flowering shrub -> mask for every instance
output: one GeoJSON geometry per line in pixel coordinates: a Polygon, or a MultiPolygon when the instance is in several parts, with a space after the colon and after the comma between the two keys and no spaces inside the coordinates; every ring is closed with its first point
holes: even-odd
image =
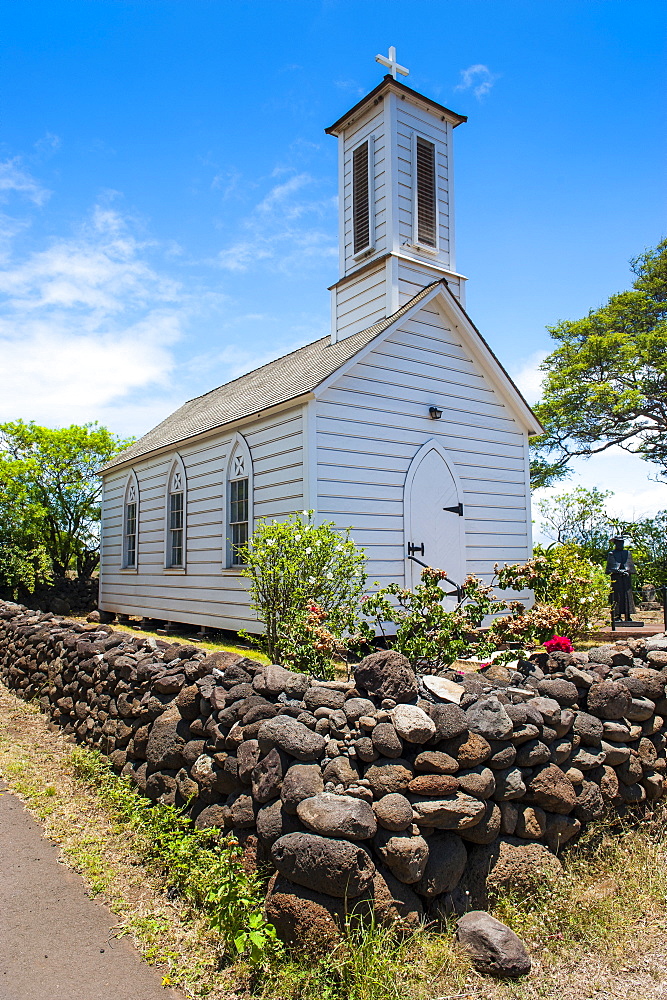
{"type": "MultiPolygon", "coordinates": [[[[567,626],[567,633],[572,639],[588,635],[605,615],[609,604],[610,584],[604,570],[582,554],[581,548],[573,543],[566,543],[545,549],[535,546],[535,557],[524,564],[506,565],[501,568],[495,566],[499,588],[520,591],[527,588],[534,592],[537,605],[569,612],[564,622],[567,626]]],[[[541,622],[537,631],[544,632],[541,622]]],[[[554,619],[554,628],[558,627],[558,620],[554,619]]]]}
{"type": "Polygon", "coordinates": [[[364,552],[357,548],[349,536],[349,530],[339,531],[331,521],[318,526],[313,523],[312,511],[304,511],[280,522],[259,522],[249,542],[242,548],[243,575],[249,578],[251,605],[264,625],[264,634],[258,637],[247,636],[273,660],[304,672],[326,674],[331,668],[331,655],[344,652],[356,627],[360,596],[365,585],[364,552]]]}
{"type": "Polygon", "coordinates": [[[494,619],[489,630],[489,637],[495,640],[495,646],[510,642],[518,642],[526,646],[542,644],[547,637],[553,635],[556,629],[571,631],[576,628],[577,620],[569,608],[557,608],[536,603],[530,610],[519,602],[511,602],[510,607],[514,614],[494,619]]]}
{"type": "Polygon", "coordinates": [[[571,640],[565,636],[558,636],[554,635],[552,639],[546,640],[543,644],[546,649],[549,653],[557,651],[569,653],[573,651],[573,646],[571,640]]]}
{"type": "Polygon", "coordinates": [[[468,575],[462,585],[462,601],[456,609],[448,611],[442,606],[443,592],[440,584],[448,578],[444,571],[426,567],[421,574],[421,583],[412,591],[393,583],[362,599],[363,613],[369,620],[365,628],[369,643],[377,631],[384,635],[387,624],[395,626],[395,637],[391,641],[392,648],[406,656],[415,667],[438,669],[452,662],[461,654],[487,656],[495,649],[496,644],[493,638],[478,630],[485,617],[494,611],[510,606],[504,601],[498,602],[492,597],[492,589],[475,576],[468,575]]]}

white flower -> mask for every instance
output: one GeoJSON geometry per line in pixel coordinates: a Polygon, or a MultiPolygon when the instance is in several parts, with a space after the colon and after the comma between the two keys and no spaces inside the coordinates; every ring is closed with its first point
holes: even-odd
{"type": "Polygon", "coordinates": [[[316,581],[314,577],[309,577],[308,582],[312,584],[314,584],[316,581]]]}
{"type": "Polygon", "coordinates": [[[273,546],[275,543],[275,539],[268,539],[267,538],[266,543],[268,546],[273,546]]]}
{"type": "Polygon", "coordinates": [[[312,548],[310,547],[306,547],[305,552],[307,554],[311,554],[312,552],[312,548]]]}
{"type": "Polygon", "coordinates": [[[330,571],[326,574],[326,578],[330,580],[333,579],[333,575],[330,571]]]}
{"type": "Polygon", "coordinates": [[[582,597],[578,602],[582,604],[585,603],[587,599],[584,597],[582,597]]]}
{"type": "Polygon", "coordinates": [[[302,537],[302,535],[300,534],[296,535],[295,536],[295,541],[300,541],[302,537]]]}
{"type": "Polygon", "coordinates": [[[309,516],[309,511],[305,510],[304,510],[302,511],[301,512],[302,516],[307,517],[309,516]]]}

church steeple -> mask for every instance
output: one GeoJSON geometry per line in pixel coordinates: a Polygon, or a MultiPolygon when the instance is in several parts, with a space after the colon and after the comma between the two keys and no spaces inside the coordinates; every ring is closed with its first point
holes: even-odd
{"type": "Polygon", "coordinates": [[[452,291],[463,301],[464,278],[455,271],[452,165],[452,129],[468,120],[395,80],[395,73],[408,74],[404,67],[398,65],[393,47],[388,58],[377,57],[394,75],[386,75],[379,85],[325,131],[339,140],[339,218],[340,278],[332,288],[332,341],[341,340],[391,314],[426,285],[445,277],[452,291]]]}

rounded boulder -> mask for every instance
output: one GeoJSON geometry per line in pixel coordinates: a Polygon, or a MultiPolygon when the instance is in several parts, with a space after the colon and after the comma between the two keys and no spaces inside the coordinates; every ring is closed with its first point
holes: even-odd
{"type": "Polygon", "coordinates": [[[376,818],[370,805],[362,799],[350,796],[322,792],[312,797],[302,800],[297,807],[297,815],[301,822],[314,832],[323,836],[343,838],[356,841],[368,839],[375,834],[377,827],[376,818]]]}
{"type": "Polygon", "coordinates": [[[339,898],[357,898],[369,887],[375,872],[375,867],[369,853],[360,846],[349,841],[324,837],[314,834],[296,832],[281,837],[272,845],[271,858],[279,873],[291,881],[317,892],[321,892],[339,898]]]}

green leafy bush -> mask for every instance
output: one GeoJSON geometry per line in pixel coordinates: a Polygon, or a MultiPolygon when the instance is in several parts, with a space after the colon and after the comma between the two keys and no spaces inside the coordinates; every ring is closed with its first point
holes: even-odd
{"type": "Polygon", "coordinates": [[[447,579],[445,571],[427,568],[422,571],[421,582],[413,591],[391,584],[362,599],[363,612],[367,619],[367,640],[371,642],[376,630],[385,636],[388,624],[395,627],[395,637],[391,641],[392,648],[406,656],[415,667],[438,669],[452,662],[462,654],[486,657],[495,649],[494,640],[478,630],[484,618],[492,613],[509,608],[508,603],[493,598],[492,589],[475,576],[469,575],[462,584],[462,601],[452,612],[443,608],[443,590],[440,584],[447,579]]]}
{"type": "Polygon", "coordinates": [[[300,671],[322,675],[330,673],[332,655],[345,653],[350,643],[355,641],[358,624],[359,601],[366,579],[364,569],[365,555],[350,538],[349,529],[341,531],[331,522],[315,525],[312,511],[304,511],[283,521],[260,522],[251,538],[241,551],[244,564],[243,575],[249,578],[251,603],[264,627],[263,635],[252,639],[271,659],[300,671]]]}
{"type": "MultiPolygon", "coordinates": [[[[542,634],[551,628],[547,609],[561,614],[552,615],[554,629],[560,629],[572,639],[587,636],[608,612],[610,589],[609,579],[603,569],[586,556],[579,545],[569,542],[544,549],[537,544],[534,558],[523,564],[496,566],[497,584],[500,589],[531,590],[535,593],[536,606],[533,616],[535,623],[535,639],[540,642],[549,637],[542,634]],[[542,616],[542,622],[537,619],[538,614],[542,616]]],[[[524,622],[516,622],[519,629],[528,631],[529,619],[524,617],[524,622]]]]}
{"type": "Polygon", "coordinates": [[[75,774],[93,786],[117,820],[127,825],[138,841],[144,858],[165,877],[167,884],[206,916],[211,926],[220,933],[227,955],[233,959],[238,955],[256,965],[281,951],[274,926],[268,922],[264,913],[264,891],[261,876],[245,870],[240,845],[234,837],[222,835],[218,829],[197,830],[191,820],[173,807],[151,802],[132,789],[127,778],[118,776],[98,751],[79,746],[72,749],[70,759],[75,774]]]}

